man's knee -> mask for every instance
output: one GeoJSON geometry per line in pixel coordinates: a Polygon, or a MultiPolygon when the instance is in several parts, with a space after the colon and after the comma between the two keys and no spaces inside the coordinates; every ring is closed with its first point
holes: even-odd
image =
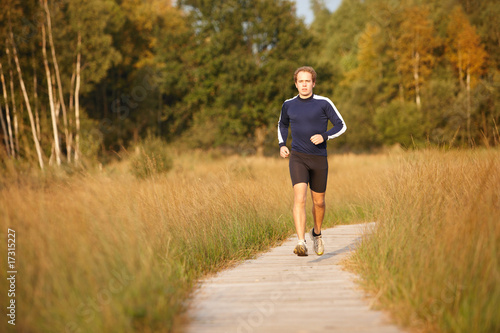
{"type": "Polygon", "coordinates": [[[294,198],[294,205],[298,205],[303,206],[306,204],[306,196],[298,195],[297,194],[294,198]]]}
{"type": "Polygon", "coordinates": [[[312,201],[315,208],[325,208],[325,198],[324,193],[314,193],[313,191],[312,196],[312,201]]]}
{"type": "Polygon", "coordinates": [[[299,183],[294,185],[294,205],[305,205],[306,201],[307,191],[307,183],[299,183]]]}
{"type": "Polygon", "coordinates": [[[321,208],[319,209],[323,208],[324,210],[325,206],[325,200],[323,199],[315,199],[317,200],[313,200],[313,203],[316,208],[321,208]]]}

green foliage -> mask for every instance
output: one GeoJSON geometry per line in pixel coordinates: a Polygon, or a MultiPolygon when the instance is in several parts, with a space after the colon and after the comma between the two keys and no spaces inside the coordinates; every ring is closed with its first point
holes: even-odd
{"type": "Polygon", "coordinates": [[[408,145],[423,141],[438,144],[479,145],[490,146],[500,144],[497,128],[500,120],[498,110],[498,56],[489,53],[497,48],[497,36],[492,36],[499,28],[481,19],[500,9],[494,1],[449,1],[445,3],[432,0],[418,1],[344,0],[336,12],[328,13],[319,0],[313,3],[317,16],[311,27],[314,36],[323,43],[312,45],[314,57],[331,68],[336,68],[329,84],[335,87],[334,101],[343,115],[350,130],[342,143],[351,149],[369,149],[375,146],[397,143],[408,145]],[[458,5],[465,13],[459,20],[450,12],[458,5]],[[417,105],[417,111],[413,110],[412,105],[417,105]],[[475,89],[475,84],[483,87],[475,89]],[[489,62],[484,62],[486,55],[489,62]],[[468,28],[452,28],[456,26],[468,28]]]}
{"type": "Polygon", "coordinates": [[[173,167],[173,161],[166,147],[166,143],[162,140],[158,138],[149,137],[136,147],[135,155],[131,158],[130,163],[131,171],[137,178],[142,179],[168,172],[173,167]]]}
{"type": "Polygon", "coordinates": [[[97,162],[103,147],[103,137],[102,133],[98,129],[97,123],[95,120],[89,119],[85,114],[81,121],[81,126],[80,147],[81,154],[83,158],[92,163],[97,162]]]}
{"type": "Polygon", "coordinates": [[[423,125],[425,133],[425,137],[430,143],[438,145],[451,143],[458,128],[464,124],[458,123],[458,110],[453,106],[457,99],[455,95],[455,83],[451,77],[446,78],[446,73],[442,73],[442,75],[438,78],[430,80],[422,92],[422,98],[423,102],[422,111],[423,125]]]}
{"type": "Polygon", "coordinates": [[[74,0],[68,1],[67,16],[65,24],[72,29],[71,35],[66,37],[71,37],[72,45],[67,45],[74,51],[76,47],[76,41],[75,34],[80,33],[82,40],[83,67],[82,76],[82,93],[91,91],[94,85],[106,77],[108,69],[114,65],[120,63],[122,55],[113,44],[113,33],[119,33],[124,22],[124,18],[117,3],[112,0],[74,0]]]}
{"type": "MultiPolygon", "coordinates": [[[[434,144],[477,145],[493,146],[499,144],[500,100],[498,86],[500,75],[499,28],[495,19],[500,8],[496,1],[434,0],[407,1],[359,0],[344,0],[335,12],[330,13],[321,0],[311,2],[316,18],[309,29],[296,15],[293,0],[275,0],[179,1],[149,0],[60,1],[48,0],[57,59],[59,64],[70,133],[75,133],[74,99],[76,55],[81,52],[80,112],[84,121],[91,119],[81,134],[85,155],[105,159],[108,152],[135,145],[150,132],[170,142],[180,142],[186,147],[208,149],[216,147],[226,150],[250,153],[276,150],[275,127],[283,101],[296,94],[292,79],[294,69],[302,65],[312,65],[319,72],[315,92],[332,98],[345,119],[350,132],[338,140],[338,147],[344,149],[365,150],[396,142],[407,145],[409,137],[434,144]],[[407,109],[417,103],[419,115],[411,113],[412,122],[422,120],[417,131],[412,127],[395,128],[402,119],[387,119],[387,114],[397,114],[395,104],[407,109]],[[391,130],[381,129],[379,124],[390,125],[391,130]],[[77,49],[78,33],[81,37],[81,48],[77,49]]],[[[52,155],[53,136],[46,77],[41,55],[41,25],[47,21],[39,1],[2,1],[0,12],[0,40],[6,41],[12,29],[29,98],[39,129],[39,138],[46,160],[52,155]]],[[[4,43],[0,57],[6,84],[7,100],[0,94],[3,118],[7,120],[7,104],[12,125],[15,117],[19,125],[19,158],[31,161],[35,156],[27,115],[9,43],[4,43]],[[15,96],[11,96],[11,80],[15,96]]],[[[64,123],[61,111],[57,119],[60,133],[64,123]]],[[[49,50],[49,66],[54,76],[54,64],[49,50]]],[[[72,139],[61,134],[61,146],[72,139]]],[[[55,106],[61,102],[56,92],[55,106]]]]}
{"type": "Polygon", "coordinates": [[[187,133],[186,139],[195,147],[209,148],[214,146],[243,149],[247,151],[255,151],[262,143],[254,140],[261,128],[275,125],[281,104],[294,93],[292,73],[305,60],[304,51],[310,42],[308,33],[303,23],[296,18],[294,8],[290,1],[239,1],[234,0],[225,2],[207,1],[183,1],[182,4],[191,6],[189,19],[196,28],[194,37],[196,48],[187,60],[188,68],[194,68],[191,80],[192,87],[184,99],[192,109],[188,112],[193,129],[187,133]]]}
{"type": "Polygon", "coordinates": [[[380,141],[387,145],[392,145],[398,143],[406,147],[410,147],[415,143],[423,140],[422,115],[417,108],[415,104],[406,102],[401,102],[396,100],[387,105],[377,108],[374,121],[377,127],[377,133],[381,136],[380,141]]]}

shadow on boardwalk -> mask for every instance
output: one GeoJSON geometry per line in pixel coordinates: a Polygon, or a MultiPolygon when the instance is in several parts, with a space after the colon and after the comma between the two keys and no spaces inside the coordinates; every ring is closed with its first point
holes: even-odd
{"type": "Polygon", "coordinates": [[[326,253],[322,256],[317,256],[312,250],[311,240],[308,244],[310,253],[309,257],[298,257],[292,253],[296,242],[296,238],[291,238],[282,245],[254,259],[246,261],[239,265],[201,282],[199,288],[194,294],[190,302],[187,314],[188,324],[180,329],[185,332],[225,332],[238,333],[261,332],[351,332],[383,333],[402,332],[399,328],[388,322],[384,314],[369,308],[367,296],[354,283],[355,275],[341,269],[339,262],[359,244],[363,232],[374,224],[359,224],[357,225],[344,225],[322,231],[326,253]]]}
{"type": "Polygon", "coordinates": [[[341,249],[328,253],[328,252],[324,253],[324,255],[320,256],[318,256],[316,260],[311,261],[311,263],[315,263],[320,262],[324,260],[328,260],[334,256],[348,253],[356,249],[356,248],[361,240],[362,237],[358,237],[354,239],[353,243],[348,245],[341,249]]]}

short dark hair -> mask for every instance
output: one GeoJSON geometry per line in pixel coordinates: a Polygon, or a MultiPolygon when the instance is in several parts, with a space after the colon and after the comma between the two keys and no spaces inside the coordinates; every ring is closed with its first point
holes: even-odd
{"type": "Polygon", "coordinates": [[[312,82],[315,83],[317,75],[317,74],[313,68],[309,66],[303,66],[298,68],[297,68],[294,73],[294,82],[297,82],[297,77],[298,73],[303,71],[306,72],[310,73],[312,76],[312,82]]]}

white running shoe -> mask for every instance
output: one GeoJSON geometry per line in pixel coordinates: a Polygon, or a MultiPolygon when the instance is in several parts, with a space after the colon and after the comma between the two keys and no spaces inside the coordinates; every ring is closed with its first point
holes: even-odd
{"type": "Polygon", "coordinates": [[[293,252],[299,256],[308,256],[308,252],[305,241],[303,240],[299,240],[293,252]]]}
{"type": "Polygon", "coordinates": [[[321,235],[317,236],[313,236],[313,232],[314,228],[313,227],[309,233],[309,234],[313,242],[313,246],[314,250],[317,255],[323,255],[324,253],[324,243],[321,235]]]}

